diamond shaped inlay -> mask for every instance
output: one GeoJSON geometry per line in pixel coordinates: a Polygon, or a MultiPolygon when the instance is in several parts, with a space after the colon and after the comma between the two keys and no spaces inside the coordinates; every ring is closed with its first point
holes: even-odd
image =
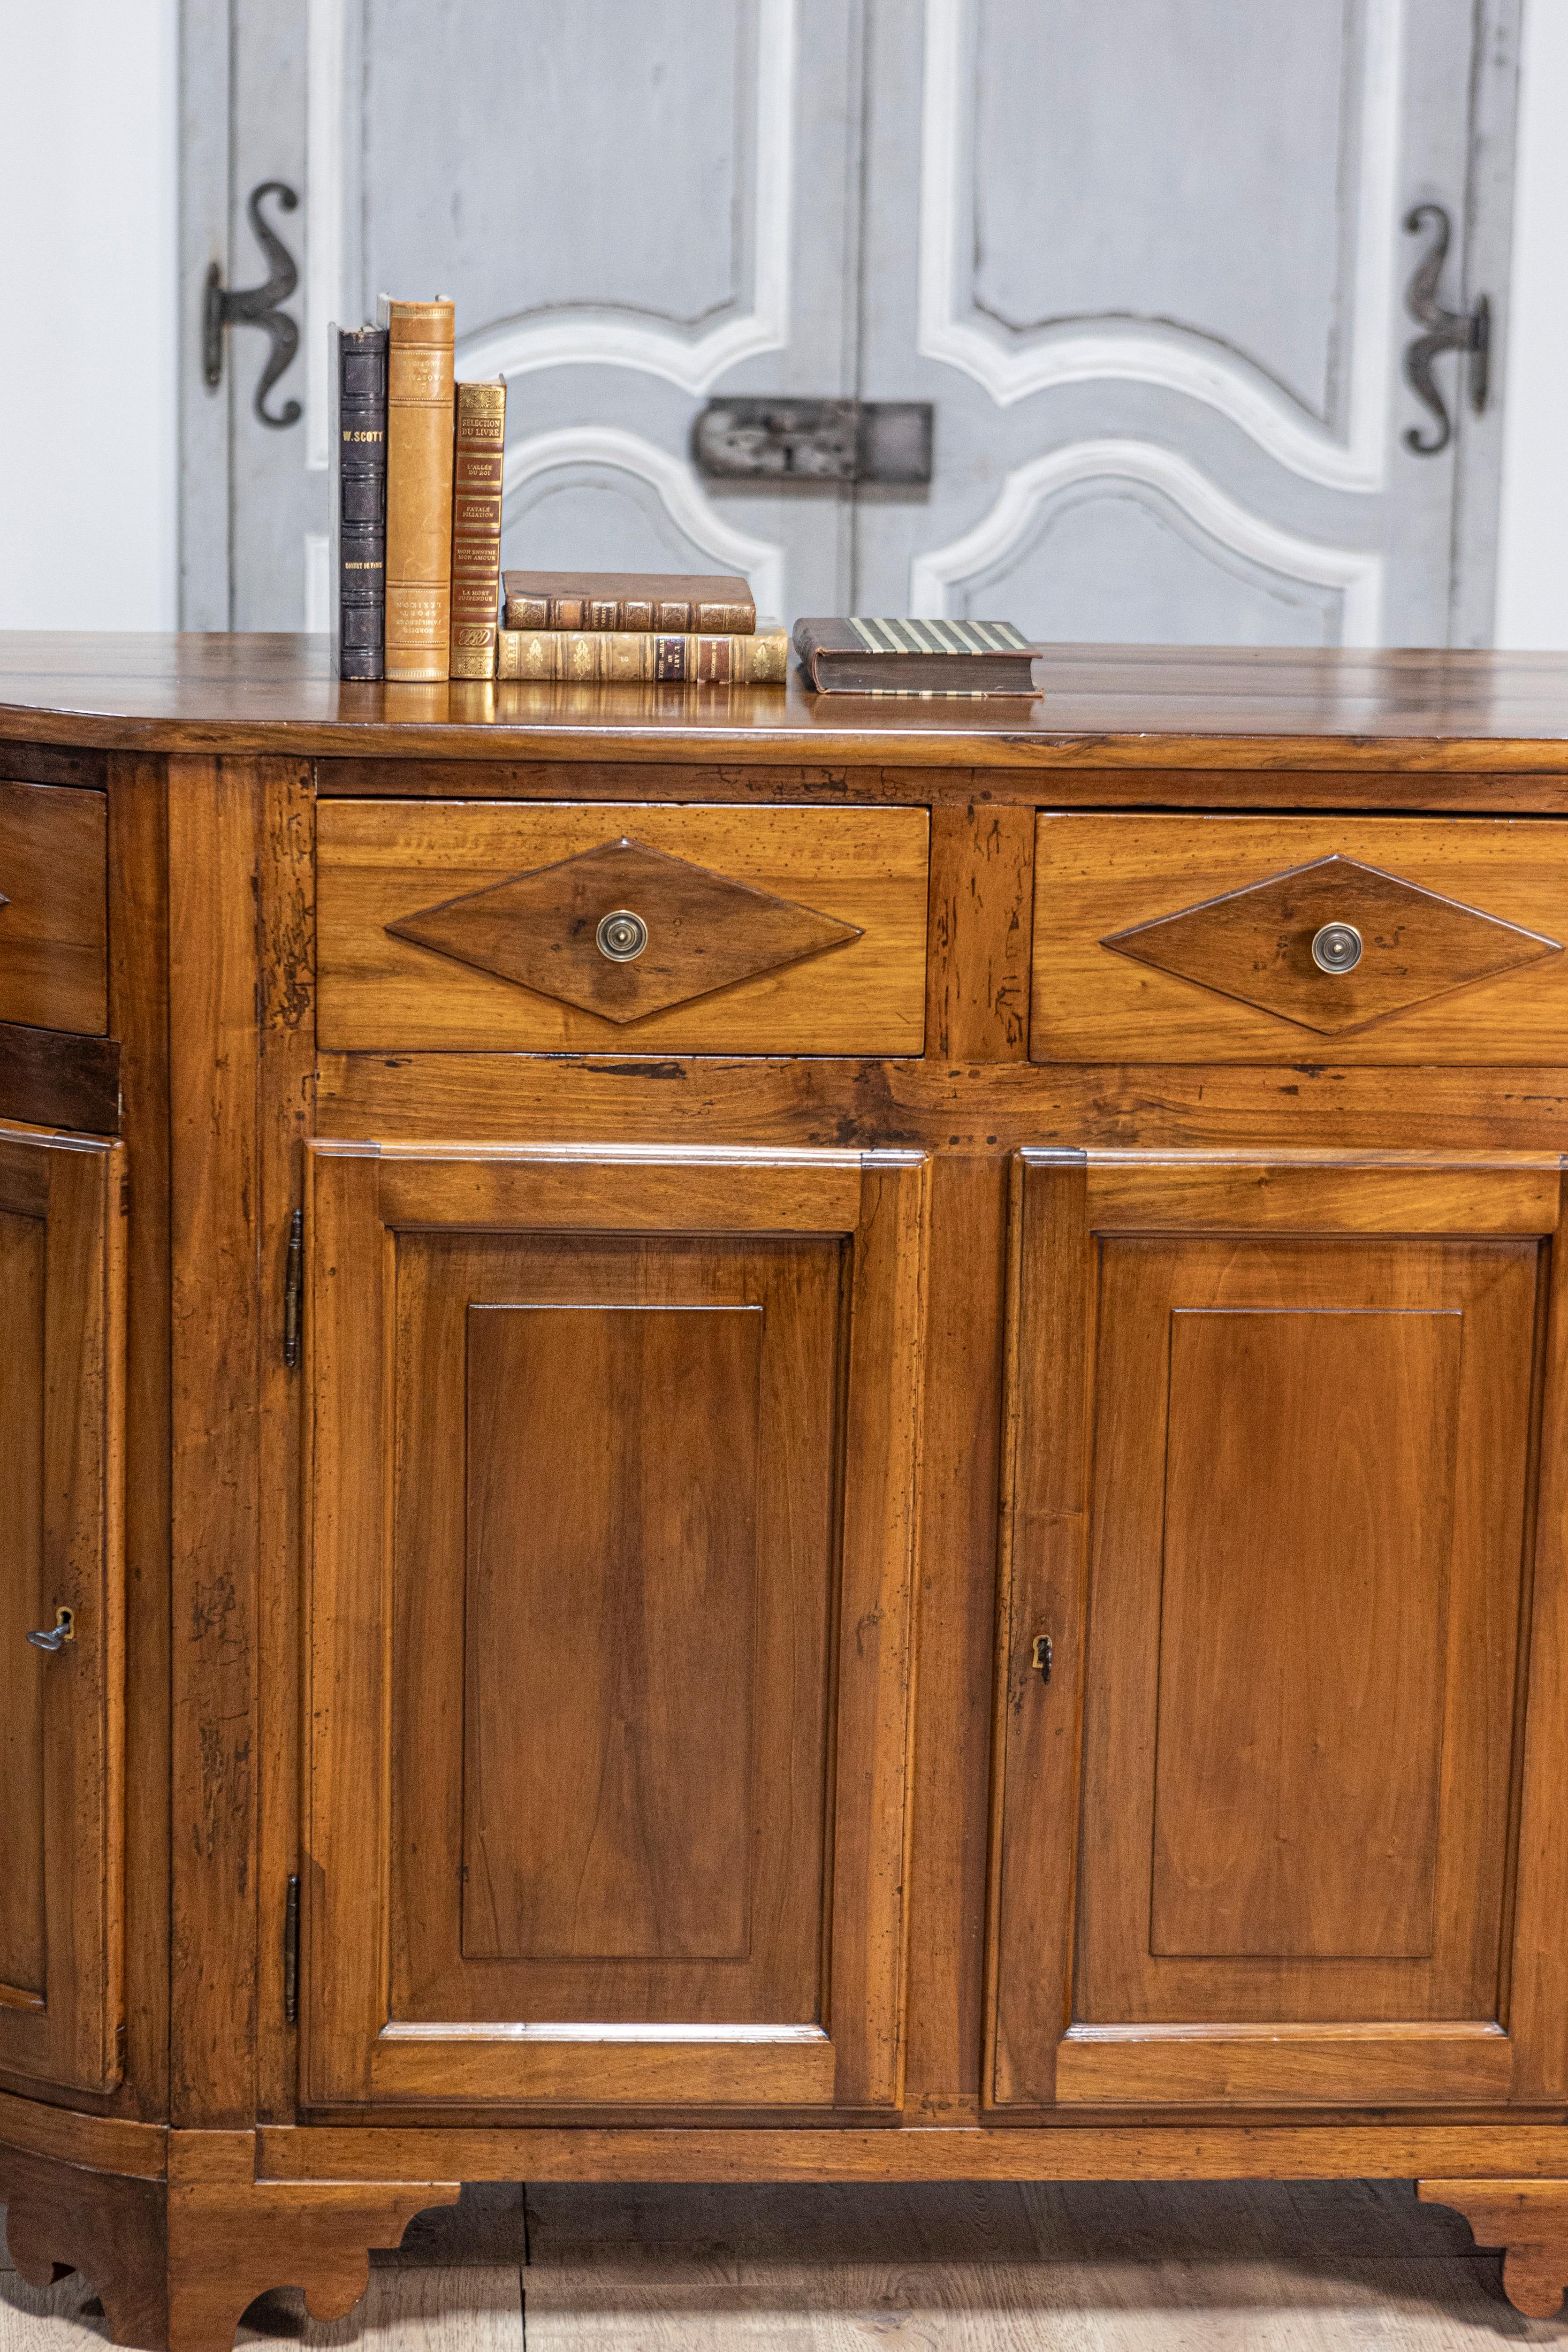
{"type": "Polygon", "coordinates": [[[622,1024],[814,956],[862,937],[859,928],[625,837],[409,915],[384,927],[399,938],[622,1024]],[[633,961],[618,961],[602,950],[596,934],[605,917],[622,912],[637,916],[647,928],[647,943],[633,961]]]}
{"type": "Polygon", "coordinates": [[[1344,1034],[1475,982],[1562,951],[1561,944],[1346,856],[1335,855],[1105,938],[1103,947],[1323,1034],[1344,1034]],[[1363,952],[1351,970],[1324,970],[1313,960],[1312,942],[1325,926],[1349,924],[1361,935],[1363,952]]]}

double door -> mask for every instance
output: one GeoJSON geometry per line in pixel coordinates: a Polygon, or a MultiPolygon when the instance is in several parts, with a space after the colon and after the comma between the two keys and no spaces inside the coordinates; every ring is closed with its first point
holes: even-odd
{"type": "MultiPolygon", "coordinates": [[[[903,1915],[905,1841],[924,1797],[907,1784],[923,1259],[963,1239],[926,1226],[920,1154],[317,1145],[310,1150],[314,1480],[303,2082],[310,2103],[794,2111],[897,2108],[905,1931],[919,1952],[952,1923],[903,1915]]],[[[985,2105],[990,2108],[1493,2107],[1568,2096],[1568,1865],[1556,1828],[1566,1735],[1552,1702],[1563,1671],[1558,1163],[1024,1151],[1012,1160],[1009,1354],[1004,1458],[985,2105]]]]}

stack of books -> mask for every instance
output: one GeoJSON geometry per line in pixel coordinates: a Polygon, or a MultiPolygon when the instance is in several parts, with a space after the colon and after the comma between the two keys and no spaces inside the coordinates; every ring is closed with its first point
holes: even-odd
{"type": "Polygon", "coordinates": [[[454,305],[448,300],[405,302],[381,298],[376,327],[332,331],[332,669],[343,678],[409,683],[469,680],[783,683],[789,643],[782,625],[758,622],[748,585],[741,577],[507,573],[505,626],[501,626],[500,571],[506,399],[505,382],[454,383],[454,305]]]}

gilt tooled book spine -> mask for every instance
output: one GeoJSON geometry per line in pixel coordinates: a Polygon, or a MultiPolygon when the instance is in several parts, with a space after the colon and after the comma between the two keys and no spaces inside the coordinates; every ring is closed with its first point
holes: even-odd
{"type": "Polygon", "coordinates": [[[554,573],[510,571],[504,574],[507,627],[514,629],[745,635],[756,629],[755,605],[745,580],[738,575],[554,573]]]}
{"type": "Polygon", "coordinates": [[[498,626],[506,387],[501,380],[457,385],[452,521],[450,635],[450,675],[453,679],[489,679],[495,675],[498,626]]]}
{"type": "Polygon", "coordinates": [[[382,299],[381,312],[389,331],[388,374],[384,673],[387,682],[440,681],[447,678],[449,655],[454,406],[454,307],[450,299],[417,304],[382,299]]]}
{"type": "Polygon", "coordinates": [[[386,463],[387,334],[383,329],[334,330],[333,342],[331,446],[335,454],[332,473],[332,673],[350,680],[378,680],[383,677],[386,463]]]}
{"type": "Polygon", "coordinates": [[[584,682],[678,682],[756,685],[784,682],[789,638],[781,627],[747,635],[637,632],[507,630],[500,631],[497,676],[503,680],[562,679],[584,682]]]}

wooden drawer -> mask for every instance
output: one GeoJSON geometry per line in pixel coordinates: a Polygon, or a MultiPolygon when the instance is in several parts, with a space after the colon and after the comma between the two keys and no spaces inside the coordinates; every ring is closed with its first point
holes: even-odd
{"type": "Polygon", "coordinates": [[[103,794],[86,789],[0,781],[0,1017],[4,1021],[92,1035],[107,1032],[107,853],[106,803],[103,794]]]}
{"type": "Polygon", "coordinates": [[[1037,835],[1030,1057],[1038,1062],[1141,1061],[1519,1064],[1560,1060],[1568,1029],[1568,824],[1537,820],[1247,818],[1041,814],[1037,835]]]}
{"type": "Polygon", "coordinates": [[[635,806],[340,801],[318,809],[318,1037],[325,1050],[496,1050],[917,1055],[922,1051],[929,824],[925,810],[635,806]],[[639,950],[636,925],[605,935],[606,918],[633,915],[647,932],[639,950]]]}

